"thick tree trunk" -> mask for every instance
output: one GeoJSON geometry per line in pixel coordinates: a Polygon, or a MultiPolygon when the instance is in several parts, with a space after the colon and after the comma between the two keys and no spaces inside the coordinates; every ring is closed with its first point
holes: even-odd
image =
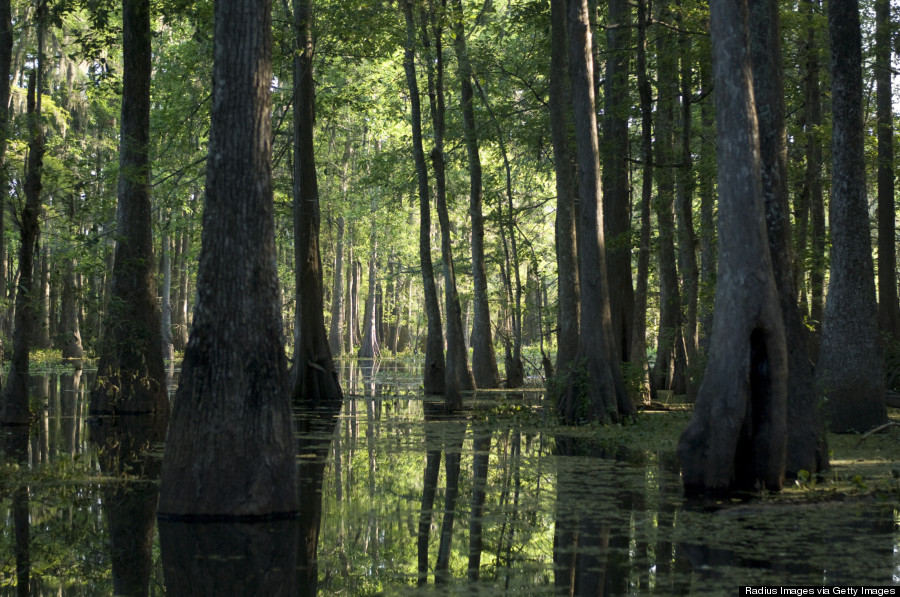
{"type": "Polygon", "coordinates": [[[123,4],[123,93],[120,129],[120,166],[115,253],[111,295],[104,324],[105,330],[95,386],[92,392],[90,408],[93,413],[123,413],[135,414],[168,413],[169,407],[160,328],[160,315],[156,302],[150,188],[149,132],[150,122],[151,44],[152,39],[149,0],[126,0],[123,4]]]}
{"type": "Polygon", "coordinates": [[[570,137],[570,124],[571,120],[568,72],[566,21],[566,6],[564,0],[553,0],[550,5],[551,15],[551,44],[549,97],[550,123],[556,180],[557,204],[555,231],[558,282],[557,351],[556,370],[558,374],[566,374],[574,359],[578,347],[579,313],[580,302],[579,297],[575,218],[576,191],[575,172],[571,149],[573,141],[570,137]]]}
{"type": "Polygon", "coordinates": [[[633,406],[624,385],[612,335],[602,209],[600,197],[599,154],[593,80],[592,40],[586,0],[567,0],[567,23],[574,117],[578,162],[578,185],[581,202],[578,233],[578,247],[582,313],[595,314],[589,318],[582,318],[579,337],[579,348],[576,358],[584,361],[584,370],[570,372],[567,393],[556,406],[563,421],[573,422],[580,419],[614,422],[633,415],[633,406]],[[586,384],[577,383],[580,375],[586,375],[586,384]]]}
{"type": "Polygon", "coordinates": [[[482,211],[483,196],[482,171],[474,109],[471,67],[467,51],[462,0],[454,0],[452,5],[453,17],[454,47],[458,64],[464,132],[470,179],[470,196],[469,213],[471,220],[471,250],[472,256],[474,319],[471,338],[472,350],[472,369],[475,383],[480,388],[496,388],[500,386],[500,377],[493,345],[484,252],[484,221],[482,211]]]}
{"type": "Polygon", "coordinates": [[[266,520],[297,515],[298,499],[290,392],[279,304],[274,232],[270,104],[271,64],[271,0],[217,0],[215,7],[214,80],[202,241],[198,275],[198,302],[167,439],[160,490],[159,516],[166,518],[205,520],[266,520]]]}
{"type": "Polygon", "coordinates": [[[427,323],[423,384],[426,394],[444,393],[445,383],[445,368],[441,319],[432,263],[430,234],[431,230],[430,197],[426,164],[422,141],[421,116],[421,105],[415,67],[415,25],[412,9],[412,0],[402,0],[402,7],[405,16],[406,30],[404,65],[407,83],[410,95],[412,139],[413,151],[417,176],[417,186],[420,209],[419,253],[423,282],[425,308],[427,323]]]}
{"type": "Polygon", "coordinates": [[[50,259],[49,245],[45,242],[39,242],[36,248],[35,262],[39,265],[38,270],[34,273],[39,277],[38,296],[36,312],[36,323],[32,343],[35,348],[46,349],[51,347],[51,332],[50,269],[49,263],[50,259]]]}
{"type": "Polygon", "coordinates": [[[876,0],[875,5],[876,16],[875,49],[875,74],[877,89],[877,134],[878,156],[877,166],[878,228],[878,279],[879,319],[881,332],[895,340],[900,338],[900,303],[898,297],[896,266],[896,227],[895,220],[893,135],[891,51],[891,21],[889,0],[876,0]]]}
{"type": "Polygon", "coordinates": [[[629,175],[627,158],[629,153],[628,117],[630,109],[629,86],[629,54],[631,47],[631,10],[627,0],[611,0],[608,5],[609,19],[606,28],[608,53],[606,63],[602,151],[603,165],[603,202],[605,233],[607,241],[607,261],[614,342],[619,361],[629,362],[634,312],[634,293],[632,283],[629,175]]]}
{"type": "Polygon", "coordinates": [[[641,159],[643,163],[642,171],[640,233],[638,251],[630,361],[632,369],[639,378],[641,399],[649,399],[650,392],[646,337],[649,269],[651,252],[651,202],[653,190],[653,141],[652,90],[648,76],[646,53],[647,49],[647,31],[649,20],[646,0],[637,0],[638,35],[637,58],[636,66],[641,118],[641,159]]]}
{"type": "Polygon", "coordinates": [[[766,235],[765,210],[760,172],[760,155],[748,40],[747,3],[743,1],[716,0],[710,5],[716,99],[719,176],[719,244],[721,252],[709,359],[690,424],[680,439],[678,450],[686,493],[690,495],[753,489],[758,484],[769,489],[779,490],[783,484],[786,441],[787,359],[782,315],[766,235]]]}
{"type": "Polygon", "coordinates": [[[322,269],[319,245],[320,209],[313,136],[315,116],[315,94],[312,68],[314,48],[312,29],[311,0],[294,0],[294,22],[297,45],[293,66],[294,86],[294,179],[293,196],[295,251],[295,291],[296,301],[294,357],[292,371],[292,398],[306,408],[324,409],[333,414],[340,408],[342,396],[325,328],[322,269]]]}
{"type": "Polygon", "coordinates": [[[828,3],[828,13],[831,56],[833,129],[832,144],[833,163],[830,214],[832,247],[829,287],[823,322],[822,342],[816,372],[816,383],[825,397],[830,427],[833,432],[864,431],[887,421],[879,331],[866,192],[864,146],[861,32],[858,0],[828,3]]]}
{"type": "Polygon", "coordinates": [[[828,460],[825,430],[813,381],[813,371],[807,349],[807,333],[797,301],[791,246],[784,97],[784,79],[782,67],[781,36],[777,0],[750,0],[750,52],[753,74],[753,87],[759,131],[762,191],[764,200],[769,251],[783,318],[788,358],[787,403],[787,430],[786,473],[795,477],[802,469],[811,474],[827,468],[828,460]]]}

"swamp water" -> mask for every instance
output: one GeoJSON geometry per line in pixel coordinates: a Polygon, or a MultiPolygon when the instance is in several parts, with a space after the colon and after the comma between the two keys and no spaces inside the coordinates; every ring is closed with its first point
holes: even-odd
{"type": "MultiPolygon", "coordinates": [[[[671,438],[687,423],[688,413],[644,413],[637,425],[624,428],[558,428],[544,409],[541,392],[483,392],[467,400],[465,412],[448,417],[439,403],[423,400],[416,371],[391,362],[365,366],[352,362],[341,364],[345,400],[336,425],[300,424],[298,460],[305,513],[299,520],[256,524],[155,523],[156,484],[139,477],[157,474],[162,447],[150,434],[136,440],[85,418],[91,373],[35,376],[32,383],[35,404],[44,408],[32,429],[2,436],[0,463],[0,596],[17,595],[17,583],[28,583],[31,595],[80,596],[127,594],[148,579],[150,595],[305,595],[317,589],[319,595],[470,593],[540,595],[736,594],[739,585],[887,585],[900,583],[900,487],[884,496],[779,502],[764,498],[700,506],[684,502],[671,438]],[[104,437],[107,448],[99,450],[91,434],[104,437]]],[[[896,427],[887,442],[888,461],[899,455],[896,427]]]]}

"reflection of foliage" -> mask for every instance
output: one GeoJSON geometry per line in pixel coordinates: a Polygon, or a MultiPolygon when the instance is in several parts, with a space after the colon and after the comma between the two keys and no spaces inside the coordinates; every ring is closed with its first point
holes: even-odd
{"type": "MultiPolygon", "coordinates": [[[[48,590],[62,586],[70,589],[80,585],[87,595],[113,594],[105,525],[101,513],[99,493],[98,474],[89,457],[78,455],[74,457],[58,456],[30,470],[6,463],[0,471],[0,511],[11,512],[12,495],[16,488],[26,486],[29,490],[29,506],[31,526],[30,542],[32,578],[39,579],[38,584],[48,590]]],[[[16,577],[15,564],[16,543],[11,514],[0,533],[0,586],[14,586],[16,577]]]]}

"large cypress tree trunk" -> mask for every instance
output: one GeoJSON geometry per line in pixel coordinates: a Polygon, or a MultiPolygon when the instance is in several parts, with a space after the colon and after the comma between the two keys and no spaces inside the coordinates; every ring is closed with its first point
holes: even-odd
{"type": "Polygon", "coordinates": [[[569,124],[571,120],[568,73],[566,21],[566,6],[564,0],[552,0],[550,5],[551,15],[551,45],[549,101],[551,134],[553,147],[557,197],[557,211],[555,225],[555,237],[558,279],[558,319],[556,371],[560,374],[565,374],[573,361],[577,350],[579,324],[579,299],[575,217],[576,189],[574,164],[571,151],[572,141],[569,130],[569,124]]]}
{"type": "Polygon", "coordinates": [[[752,489],[757,483],[769,489],[780,489],[783,483],[786,440],[787,358],[782,314],[768,249],[760,167],[760,155],[748,40],[747,3],[743,0],[716,0],[710,5],[716,99],[719,176],[719,245],[721,249],[709,359],[692,418],[677,447],[688,495],[752,489]]]}
{"type": "Polygon", "coordinates": [[[214,77],[202,242],[198,275],[198,302],[170,424],[161,481],[159,511],[161,517],[208,520],[255,520],[294,516],[298,508],[292,415],[287,365],[283,346],[274,234],[270,103],[271,63],[271,0],[216,0],[215,11],[214,77]]]}
{"type": "Polygon", "coordinates": [[[807,349],[807,333],[797,302],[797,292],[794,279],[788,196],[787,153],[780,23],[777,0],[750,0],[750,53],[753,72],[753,86],[759,130],[762,190],[765,208],[769,250],[783,318],[788,358],[787,402],[788,440],[785,465],[787,474],[795,475],[801,470],[814,473],[827,467],[828,460],[825,430],[813,381],[813,372],[807,349]]]}
{"type": "Polygon", "coordinates": [[[824,317],[821,347],[816,372],[816,382],[825,396],[830,428],[834,432],[864,431],[887,421],[879,333],[866,192],[862,90],[862,57],[858,0],[844,0],[827,4],[831,47],[832,102],[833,120],[832,153],[833,158],[830,215],[832,247],[829,285],[824,317]]]}
{"type": "Polygon", "coordinates": [[[878,226],[878,279],[879,319],[881,331],[896,340],[900,337],[900,304],[898,300],[896,266],[896,236],[894,190],[893,128],[891,72],[891,24],[889,0],[876,0],[875,5],[876,16],[875,51],[876,105],[878,160],[877,166],[878,226]]]}
{"type": "Polygon", "coordinates": [[[634,312],[634,294],[632,283],[629,175],[627,158],[629,141],[628,122],[630,103],[628,84],[631,37],[631,14],[627,0],[611,0],[608,5],[609,19],[606,30],[608,53],[606,64],[602,150],[603,164],[603,202],[610,294],[613,333],[618,359],[625,362],[629,361],[634,312]]]}
{"type": "Polygon", "coordinates": [[[422,275],[427,325],[423,384],[426,394],[443,393],[445,385],[445,368],[441,319],[432,263],[430,238],[431,224],[429,188],[426,165],[422,141],[421,116],[421,105],[415,67],[415,25],[412,9],[412,0],[403,0],[402,4],[406,25],[406,34],[404,60],[404,67],[410,96],[412,141],[412,148],[417,176],[417,186],[420,209],[419,253],[422,275]]]}
{"type": "Polygon", "coordinates": [[[470,179],[471,250],[472,256],[474,319],[471,338],[472,350],[472,370],[475,384],[480,388],[496,388],[500,386],[500,377],[493,345],[484,252],[484,220],[482,212],[483,195],[482,170],[475,119],[471,67],[467,51],[462,0],[454,0],[452,7],[453,15],[454,47],[458,64],[464,132],[470,179]]]}
{"type": "Polygon", "coordinates": [[[116,241],[111,297],[106,317],[96,384],[91,396],[91,411],[95,413],[167,413],[169,409],[160,327],[160,315],[156,302],[151,215],[149,141],[152,40],[149,0],[125,0],[123,4],[123,91],[120,136],[120,173],[119,178],[116,241]]]}
{"type": "Polygon", "coordinates": [[[567,23],[574,117],[578,162],[578,186],[581,205],[578,226],[578,247],[582,313],[595,315],[582,318],[579,337],[579,349],[575,359],[583,360],[587,382],[586,388],[579,388],[578,373],[573,371],[569,377],[567,394],[558,402],[557,408],[562,419],[569,422],[585,419],[606,422],[632,416],[633,406],[626,392],[613,343],[605,249],[602,208],[600,196],[599,154],[593,80],[592,39],[588,14],[587,0],[567,0],[567,23]]]}
{"type": "Polygon", "coordinates": [[[294,57],[295,114],[294,123],[294,173],[293,206],[294,211],[296,318],[295,345],[292,375],[292,397],[308,406],[325,408],[334,413],[342,401],[342,393],[337,378],[325,328],[322,271],[319,243],[320,211],[313,138],[315,110],[314,101],[315,94],[312,67],[314,44],[311,27],[311,0],[294,0],[294,25],[298,47],[294,57]]]}

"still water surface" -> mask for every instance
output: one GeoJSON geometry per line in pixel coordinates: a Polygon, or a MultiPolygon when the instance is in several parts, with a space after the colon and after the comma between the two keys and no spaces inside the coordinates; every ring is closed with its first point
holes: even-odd
{"type": "Polygon", "coordinates": [[[467,400],[465,412],[446,416],[440,403],[423,400],[416,370],[394,362],[362,365],[354,361],[342,363],[341,372],[346,398],[336,424],[300,423],[298,462],[304,506],[301,520],[260,524],[154,524],[160,444],[150,435],[136,438],[85,417],[92,373],[34,376],[34,398],[46,408],[35,426],[25,434],[5,435],[0,470],[0,595],[17,595],[17,583],[29,585],[31,595],[78,596],[137,594],[149,579],[149,595],[287,595],[448,594],[593,595],[734,595],[743,584],[883,585],[900,583],[900,514],[896,502],[844,501],[786,506],[754,501],[709,507],[686,504],[682,497],[677,461],[671,452],[620,447],[600,430],[565,430],[554,426],[537,389],[518,393],[485,392],[467,400]]]}

